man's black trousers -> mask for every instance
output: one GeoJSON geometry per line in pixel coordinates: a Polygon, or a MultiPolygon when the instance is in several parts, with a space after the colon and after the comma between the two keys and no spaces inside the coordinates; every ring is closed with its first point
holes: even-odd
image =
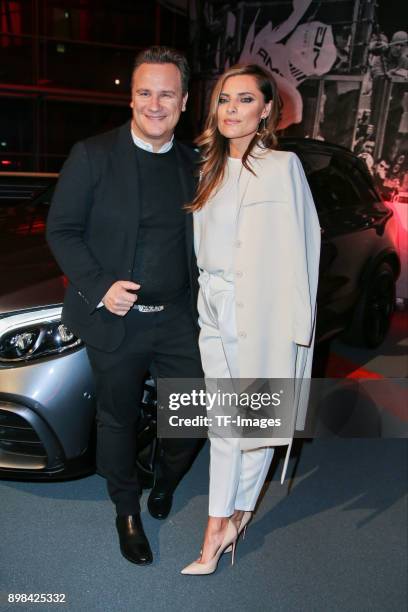
{"type": "MultiPolygon", "coordinates": [[[[162,312],[143,312],[133,309],[124,317],[126,332],[124,340],[117,350],[107,353],[88,346],[87,351],[95,378],[97,397],[97,469],[107,480],[109,494],[116,507],[118,515],[134,514],[140,511],[139,496],[141,489],[135,468],[136,456],[136,428],[140,413],[140,404],[146,372],[150,369],[158,378],[203,378],[198,345],[198,331],[192,317],[189,297],[187,296],[175,304],[167,305],[162,312]]],[[[161,479],[165,481],[170,489],[174,488],[187,470],[201,446],[201,441],[194,439],[163,439],[158,468],[161,479]]],[[[103,316],[113,316],[106,311],[103,316]]]]}

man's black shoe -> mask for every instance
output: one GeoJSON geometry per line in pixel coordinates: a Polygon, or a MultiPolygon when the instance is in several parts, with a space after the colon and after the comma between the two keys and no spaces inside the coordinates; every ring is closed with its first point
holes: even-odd
{"type": "Polygon", "coordinates": [[[167,518],[172,506],[173,496],[173,490],[166,489],[159,486],[160,485],[155,485],[151,491],[147,503],[148,509],[151,515],[158,520],[167,518]]]}
{"type": "Polygon", "coordinates": [[[119,536],[121,553],[130,562],[141,565],[146,565],[152,563],[153,557],[148,540],[144,532],[143,526],[141,521],[140,514],[116,516],[116,525],[119,536]]]}

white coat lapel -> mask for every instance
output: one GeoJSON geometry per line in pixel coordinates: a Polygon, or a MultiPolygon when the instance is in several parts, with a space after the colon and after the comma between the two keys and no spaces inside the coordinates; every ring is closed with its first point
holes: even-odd
{"type": "MultiPolygon", "coordinates": [[[[256,192],[257,186],[260,181],[255,180],[259,177],[247,170],[244,166],[242,168],[238,186],[238,207],[236,220],[238,225],[239,224],[242,207],[248,204],[252,200],[254,191],[256,192]]],[[[254,157],[250,157],[250,163],[258,176],[257,167],[259,164],[256,157],[262,156],[266,151],[259,146],[255,146],[254,151],[254,157]]]]}
{"type": "Polygon", "coordinates": [[[250,181],[253,176],[251,173],[246,170],[246,168],[242,167],[238,183],[238,206],[236,218],[236,223],[238,227],[240,218],[241,210],[246,197],[250,181]]]}
{"type": "Polygon", "coordinates": [[[246,180],[242,182],[242,192],[240,200],[240,212],[242,207],[250,206],[262,202],[283,202],[287,201],[287,195],[282,184],[273,159],[273,151],[263,149],[257,146],[254,151],[254,156],[251,160],[251,165],[256,175],[244,169],[245,176],[246,180]]]}

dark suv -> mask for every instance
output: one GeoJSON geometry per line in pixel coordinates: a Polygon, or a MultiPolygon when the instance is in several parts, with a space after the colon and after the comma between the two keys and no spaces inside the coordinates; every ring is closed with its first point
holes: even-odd
{"type": "MultiPolygon", "coordinates": [[[[61,306],[64,290],[64,278],[47,248],[44,237],[45,223],[51,195],[57,178],[52,175],[0,175],[0,213],[1,235],[0,258],[1,281],[0,290],[0,475],[4,477],[45,478],[78,474],[92,466],[93,453],[89,452],[94,422],[95,401],[90,368],[83,345],[61,322],[61,306]]],[[[317,341],[342,333],[353,343],[371,347],[379,346],[386,334],[395,302],[395,282],[400,270],[400,262],[393,239],[396,227],[392,212],[382,202],[363,163],[346,149],[319,141],[305,140],[283,140],[280,147],[297,152],[303,164],[315,199],[322,230],[322,245],[318,299],[317,341]]],[[[139,458],[139,468],[149,483],[154,452],[152,417],[148,413],[152,402],[151,385],[147,383],[144,401],[147,415],[138,433],[140,446],[143,450],[139,458]]]]}

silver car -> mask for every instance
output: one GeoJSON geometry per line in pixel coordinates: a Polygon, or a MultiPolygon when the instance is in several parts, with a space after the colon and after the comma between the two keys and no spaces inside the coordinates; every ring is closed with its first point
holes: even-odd
{"type": "Polygon", "coordinates": [[[0,289],[0,471],[2,476],[26,476],[74,475],[88,471],[93,462],[88,451],[94,421],[95,405],[91,370],[81,340],[75,337],[61,322],[61,306],[64,290],[64,277],[51,256],[44,239],[44,231],[47,212],[57,175],[23,174],[15,175],[0,173],[0,216],[1,236],[0,259],[1,282],[0,289]]]}

